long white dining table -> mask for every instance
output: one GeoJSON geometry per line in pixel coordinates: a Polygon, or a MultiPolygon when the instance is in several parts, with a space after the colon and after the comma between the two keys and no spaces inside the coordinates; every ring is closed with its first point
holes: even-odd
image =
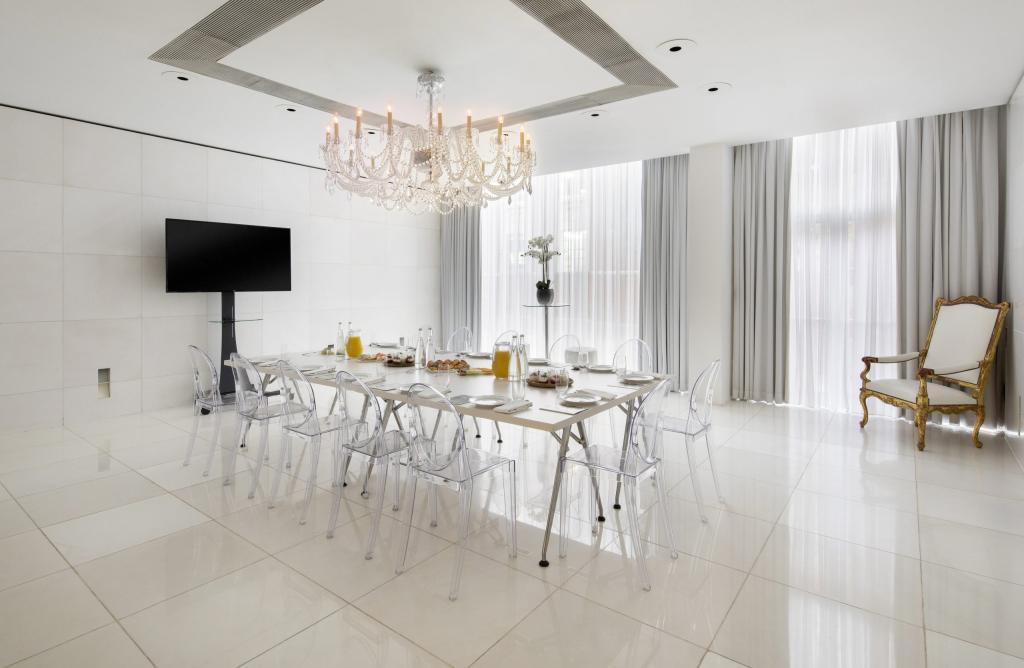
{"type": "MultiPolygon", "coordinates": [[[[655,384],[623,386],[615,374],[589,371],[573,371],[573,389],[582,390],[592,389],[613,398],[603,399],[592,407],[580,409],[563,406],[555,389],[525,386],[525,398],[533,404],[529,409],[510,414],[465,403],[455,405],[455,409],[462,415],[535,430],[550,434],[558,444],[553,486],[539,563],[541,567],[548,567],[547,552],[562,479],[558,472],[558,461],[567,454],[572,441],[585,448],[590,444],[584,422],[610,410],[621,409],[626,416],[622,445],[625,450],[630,420],[640,400],[655,384]]],[[[437,408],[436,402],[409,393],[402,388],[414,383],[423,383],[449,392],[448,396],[512,395],[511,382],[488,375],[467,375],[449,374],[446,389],[444,375],[410,366],[386,369],[386,380],[368,385],[372,393],[385,404],[382,412],[385,429],[392,416],[400,426],[397,412],[403,405],[420,405],[437,408]]],[[[364,375],[368,369],[380,367],[355,359],[345,359],[313,352],[301,353],[285,353],[284,358],[298,368],[314,365],[320,368],[303,374],[312,384],[335,388],[335,373],[345,369],[358,376],[364,375]]],[[[277,357],[251,359],[267,383],[278,373],[277,357]]],[[[604,510],[595,475],[592,471],[592,482],[597,495],[598,521],[604,521],[604,510]]],[[[472,367],[489,360],[466,359],[472,367]]],[[[618,508],[619,484],[616,491],[615,507],[618,508]]],[[[231,360],[224,363],[231,367],[231,360]]]]}

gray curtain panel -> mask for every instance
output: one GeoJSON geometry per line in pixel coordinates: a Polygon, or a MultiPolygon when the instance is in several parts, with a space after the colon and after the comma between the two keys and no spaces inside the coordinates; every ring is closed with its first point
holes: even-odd
{"type": "Polygon", "coordinates": [[[468,326],[473,332],[472,346],[475,350],[479,350],[480,324],[480,284],[481,280],[480,265],[480,207],[458,207],[452,213],[441,216],[441,316],[442,338],[438,341],[441,346],[458,327],[468,326]]]}
{"type": "Polygon", "coordinates": [[[643,161],[641,257],[640,262],[640,337],[650,345],[655,369],[670,374],[677,389],[684,389],[687,381],[686,350],[685,272],[687,207],[688,154],[643,161]]]}
{"type": "Polygon", "coordinates": [[[733,296],[731,362],[732,370],[731,395],[734,399],[784,402],[787,398],[788,301],[790,264],[789,211],[792,147],[790,139],[734,147],[733,180],[733,296]]]}
{"type": "MultiPolygon", "coordinates": [[[[899,342],[901,351],[917,351],[924,342],[937,298],[978,295],[996,303],[1002,299],[1001,243],[1005,223],[1002,199],[1005,134],[1005,106],[999,106],[902,121],[898,123],[899,184],[898,238],[899,286],[899,342]]],[[[986,401],[987,423],[1001,424],[1003,374],[1000,356],[991,377],[986,401]]]]}

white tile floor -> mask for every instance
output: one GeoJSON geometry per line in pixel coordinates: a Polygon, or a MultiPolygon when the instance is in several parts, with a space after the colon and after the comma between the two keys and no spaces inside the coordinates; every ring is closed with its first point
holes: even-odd
{"type": "MultiPolygon", "coordinates": [[[[0,433],[0,665],[49,666],[658,666],[718,668],[796,666],[827,668],[837,666],[1024,667],[1024,470],[1005,438],[992,436],[976,451],[965,434],[931,429],[926,452],[917,453],[910,424],[876,418],[861,432],[855,416],[751,404],[730,404],[716,410],[714,440],[725,501],[715,499],[705,457],[699,457],[708,523],[700,520],[680,440],[668,439],[663,479],[670,488],[665,509],[650,489],[641,489],[641,525],[654,589],[641,592],[624,517],[613,511],[597,536],[590,535],[583,475],[572,480],[568,556],[559,560],[555,537],[548,570],[537,565],[554,467],[555,443],[548,437],[507,429],[502,451],[518,458],[520,556],[510,560],[505,549],[500,485],[478,488],[461,596],[454,604],[446,598],[453,550],[455,503],[442,494],[438,527],[417,512],[407,572],[396,577],[394,554],[405,516],[387,509],[375,560],[362,558],[376,485],[367,501],[350,484],[334,540],[326,540],[330,456],[321,457],[318,490],[306,526],[296,522],[309,463],[303,459],[288,471],[275,509],[265,507],[272,470],[263,469],[255,500],[248,499],[254,455],[239,457],[235,484],[222,486],[223,457],[216,457],[212,477],[202,478],[204,439],[190,467],[182,468],[191,411],[182,408],[39,431],[0,433]],[[670,560],[660,514],[667,512],[677,537],[680,558],[670,560]]],[[[472,447],[498,448],[488,430],[472,447]]],[[[591,435],[607,436],[607,419],[592,425],[591,435]]],[[[613,480],[604,480],[602,495],[609,500],[613,480]]],[[[211,439],[212,421],[199,434],[211,439]]]]}

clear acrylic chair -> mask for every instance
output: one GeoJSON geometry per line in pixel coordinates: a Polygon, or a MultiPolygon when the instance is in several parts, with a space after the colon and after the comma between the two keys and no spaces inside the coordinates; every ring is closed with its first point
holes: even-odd
{"type": "MultiPolygon", "coordinates": [[[[619,379],[628,373],[653,373],[653,357],[649,345],[641,338],[632,338],[626,340],[618,346],[613,356],[612,367],[619,379]]],[[[607,411],[611,433],[614,438],[615,433],[614,416],[613,411],[607,411]]]]}
{"type": "Polygon", "coordinates": [[[720,367],[720,360],[716,359],[701,371],[689,392],[687,416],[683,418],[665,415],[662,422],[664,430],[684,435],[686,452],[694,494],[702,522],[707,522],[698,476],[698,472],[695,455],[693,450],[696,438],[703,436],[707,447],[709,467],[711,471],[716,493],[720,501],[725,501],[722,496],[714,463],[714,449],[710,440],[713,399],[715,387],[720,367]]]}
{"type": "MultiPolygon", "coordinates": [[[[194,345],[189,345],[187,348],[193,372],[193,406],[194,416],[183,466],[189,466],[197,435],[201,413],[205,411],[214,415],[214,437],[210,445],[203,473],[204,477],[208,476],[215,452],[220,449],[221,435],[221,415],[224,410],[235,410],[234,396],[223,397],[219,388],[220,378],[218,368],[206,352],[194,345]]],[[[230,476],[226,476],[224,484],[230,483],[230,476]]]]}
{"type": "Polygon", "coordinates": [[[449,400],[434,388],[421,383],[414,383],[409,390],[406,426],[410,447],[407,468],[407,490],[405,495],[408,508],[405,534],[401,544],[396,573],[404,572],[414,516],[417,485],[421,480],[435,490],[440,487],[454,490],[459,496],[458,542],[448,598],[457,600],[469,529],[473,492],[477,479],[489,473],[501,473],[504,492],[508,551],[510,557],[516,557],[516,477],[514,460],[467,447],[461,417],[449,400]]]}
{"type": "Polygon", "coordinates": [[[385,431],[379,402],[364,382],[351,373],[343,370],[337,373],[336,380],[338,415],[340,423],[339,437],[336,446],[334,495],[328,528],[327,539],[333,538],[339,512],[343,486],[353,455],[368,459],[368,471],[377,471],[379,487],[365,556],[366,560],[372,559],[379,530],[387,488],[389,470],[393,470],[395,479],[392,488],[394,496],[392,509],[398,511],[400,501],[400,459],[408,448],[407,435],[399,431],[385,431]]]}
{"type": "Polygon", "coordinates": [[[462,326],[454,330],[447,339],[444,352],[452,354],[466,354],[474,352],[472,347],[473,337],[472,329],[466,326],[462,326]]]}
{"type": "Polygon", "coordinates": [[[569,358],[568,352],[575,349],[577,356],[582,347],[580,339],[575,334],[565,334],[556,338],[545,352],[546,358],[549,364],[555,365],[574,364],[569,358]]]}
{"type": "MultiPolygon", "coordinates": [[[[643,590],[651,589],[643,544],[639,533],[638,482],[653,476],[661,506],[660,511],[673,560],[678,556],[668,516],[667,497],[658,470],[661,460],[660,453],[661,425],[666,397],[669,389],[669,380],[662,380],[642,400],[629,425],[627,449],[593,444],[579,452],[570,453],[559,462],[559,472],[562,477],[560,491],[560,524],[559,551],[560,557],[566,557],[567,543],[568,471],[570,465],[584,466],[593,477],[603,471],[615,474],[623,480],[627,513],[631,540],[640,573],[643,590]]],[[[594,506],[595,494],[590,491],[590,517],[596,517],[594,506]]]]}
{"type": "Polygon", "coordinates": [[[235,388],[235,398],[239,419],[238,430],[233,453],[232,465],[227,473],[229,480],[234,474],[234,460],[253,423],[258,424],[260,431],[259,445],[257,451],[256,464],[247,498],[254,498],[264,462],[268,459],[269,424],[271,420],[283,417],[287,409],[283,399],[287,396],[280,387],[280,378],[265,378],[248,358],[233,353],[231,357],[235,388]]]}
{"type": "Polygon", "coordinates": [[[304,500],[298,523],[304,525],[316,486],[322,438],[327,437],[335,439],[333,445],[336,451],[341,430],[348,424],[346,417],[336,411],[322,418],[318,415],[314,390],[309,380],[287,360],[279,360],[278,365],[278,376],[282,384],[285,397],[281,437],[281,445],[267,508],[273,508],[283,475],[286,457],[291,460],[291,438],[297,438],[308,443],[310,452],[309,470],[304,500]]]}

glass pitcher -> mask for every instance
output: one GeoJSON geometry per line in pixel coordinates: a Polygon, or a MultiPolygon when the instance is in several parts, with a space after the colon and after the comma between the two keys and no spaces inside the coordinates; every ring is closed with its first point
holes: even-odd
{"type": "Polygon", "coordinates": [[[361,334],[361,330],[350,326],[347,333],[345,349],[348,358],[353,359],[359,358],[363,353],[363,344],[361,334]]]}
{"type": "Polygon", "coordinates": [[[496,341],[493,348],[492,355],[492,369],[494,377],[500,379],[509,379],[510,365],[513,354],[513,347],[510,341],[496,341]]]}

